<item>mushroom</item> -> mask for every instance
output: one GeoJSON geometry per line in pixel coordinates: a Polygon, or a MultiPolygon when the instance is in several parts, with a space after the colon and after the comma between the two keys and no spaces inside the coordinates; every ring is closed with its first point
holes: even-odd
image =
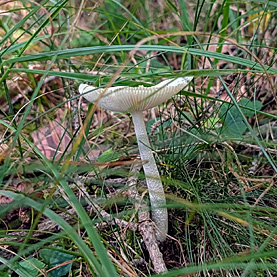
{"type": "Polygon", "coordinates": [[[96,102],[98,106],[109,110],[121,112],[129,112],[131,113],[137,139],[138,146],[142,162],[149,193],[152,213],[151,212],[152,218],[155,223],[157,228],[156,233],[157,240],[161,242],[165,240],[168,229],[168,216],[166,206],[166,201],[163,186],[161,180],[150,145],[143,117],[143,111],[144,111],[161,104],[184,88],[194,77],[182,77],[175,79],[168,79],[163,81],[157,85],[150,87],[139,86],[135,87],[120,86],[107,88],[99,88],[83,84],[79,85],[79,92],[90,102],[96,102]]]}

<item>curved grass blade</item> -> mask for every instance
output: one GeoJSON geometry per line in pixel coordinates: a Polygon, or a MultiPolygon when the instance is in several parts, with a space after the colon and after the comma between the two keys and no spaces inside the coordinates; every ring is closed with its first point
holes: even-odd
{"type": "MultiPolygon", "coordinates": [[[[99,53],[107,53],[123,51],[130,51],[137,47],[136,45],[113,45],[109,46],[101,46],[78,48],[61,50],[45,52],[37,54],[18,57],[3,61],[3,64],[7,64],[19,62],[35,61],[42,60],[48,60],[55,56],[58,58],[69,58],[74,56],[78,56],[89,55],[99,53]]],[[[174,52],[177,53],[189,53],[193,55],[200,56],[222,60],[232,63],[238,64],[247,67],[258,70],[263,70],[261,66],[257,62],[250,60],[242,58],[204,50],[182,47],[171,46],[155,45],[142,45],[139,48],[140,50],[174,52]]],[[[268,73],[273,74],[277,74],[277,69],[267,66],[266,67],[268,73]]]]}
{"type": "MultiPolygon", "coordinates": [[[[36,146],[31,143],[27,138],[22,136],[22,137],[30,146],[42,160],[45,166],[50,169],[50,170],[56,179],[56,182],[60,184],[67,196],[70,202],[74,207],[77,213],[80,218],[82,226],[84,226],[88,234],[90,241],[94,247],[102,264],[102,276],[118,276],[113,265],[107,254],[107,252],[103,245],[97,232],[96,231],[92,222],[88,215],[70,187],[60,174],[54,165],[49,161],[47,159],[36,146]]],[[[15,131],[15,130],[12,126],[8,125],[7,127],[15,131]]]]}
{"type": "MultiPolygon", "coordinates": [[[[195,266],[180,269],[169,271],[169,272],[162,275],[162,276],[167,277],[184,276],[184,273],[185,274],[189,276],[195,276],[190,274],[195,274],[201,272],[206,272],[209,270],[221,270],[242,269],[248,267],[248,263],[233,262],[228,263],[220,262],[219,263],[207,265],[195,266]]],[[[266,270],[270,269],[276,271],[277,269],[277,265],[273,263],[255,263],[251,265],[251,269],[254,270],[260,270],[258,269],[266,270]]],[[[269,256],[275,254],[276,256],[276,250],[273,254],[271,251],[268,255],[269,256]]],[[[161,275],[152,275],[153,277],[159,276],[161,275]]],[[[219,276],[223,276],[221,275],[216,275],[219,276]]]]}
{"type": "Polygon", "coordinates": [[[4,195],[4,196],[12,198],[22,205],[31,207],[41,212],[50,219],[58,224],[64,231],[72,240],[76,244],[86,260],[91,267],[91,268],[95,269],[99,276],[113,276],[104,274],[104,270],[103,266],[107,266],[105,264],[101,266],[96,258],[93,253],[85,243],[82,238],[78,235],[75,229],[71,226],[61,217],[50,209],[46,208],[41,204],[21,194],[18,194],[14,192],[8,191],[0,190],[0,195],[4,195]]]}
{"type": "MultiPolygon", "coordinates": [[[[100,78],[96,75],[91,75],[84,73],[69,72],[59,71],[48,71],[37,69],[17,68],[13,68],[9,71],[13,72],[39,74],[44,75],[45,73],[49,76],[53,76],[72,79],[83,81],[94,81],[100,78]]],[[[244,70],[246,69],[215,69],[217,70],[211,69],[200,70],[187,70],[185,75],[194,76],[205,76],[203,77],[212,76],[212,77],[217,76],[228,75],[237,73],[262,73],[263,71],[254,70],[250,69],[244,70]]],[[[153,76],[161,77],[172,76],[173,72],[165,71],[164,72],[139,74],[139,78],[148,77],[152,79],[153,76]]],[[[133,73],[129,73],[123,72],[120,77],[133,78],[137,78],[138,74],[133,73]]],[[[174,75],[179,76],[177,75],[184,76],[182,71],[178,72],[174,71],[174,75]]],[[[104,76],[112,76],[112,74],[108,74],[104,76]]]]}

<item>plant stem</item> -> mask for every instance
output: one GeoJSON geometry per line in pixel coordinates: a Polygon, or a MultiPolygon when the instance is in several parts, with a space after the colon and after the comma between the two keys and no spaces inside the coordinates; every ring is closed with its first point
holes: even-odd
{"type": "Polygon", "coordinates": [[[157,240],[161,241],[165,240],[168,229],[168,216],[166,207],[166,201],[163,187],[154,157],[151,150],[149,141],[145,126],[143,115],[143,111],[132,111],[132,117],[134,126],[137,139],[138,146],[141,158],[148,188],[152,212],[151,211],[153,221],[154,221],[158,229],[156,233],[157,240]]]}

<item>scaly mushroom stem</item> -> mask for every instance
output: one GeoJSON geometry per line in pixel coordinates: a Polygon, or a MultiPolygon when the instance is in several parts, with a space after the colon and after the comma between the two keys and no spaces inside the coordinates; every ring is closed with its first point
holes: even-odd
{"type": "Polygon", "coordinates": [[[166,201],[163,187],[154,157],[151,150],[149,141],[143,117],[143,111],[132,111],[132,117],[138,144],[140,154],[142,162],[144,162],[143,167],[149,192],[150,201],[152,209],[152,218],[160,232],[158,230],[156,233],[157,240],[161,241],[165,240],[168,229],[168,216],[166,207],[166,201]]]}

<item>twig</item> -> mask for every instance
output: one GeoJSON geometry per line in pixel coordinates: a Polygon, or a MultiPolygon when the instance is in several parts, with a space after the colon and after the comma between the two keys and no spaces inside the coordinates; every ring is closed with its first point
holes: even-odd
{"type": "MultiPolygon", "coordinates": [[[[260,146],[251,144],[249,143],[238,141],[233,141],[231,142],[239,145],[243,145],[243,146],[251,148],[258,151],[261,149],[260,146]]],[[[267,148],[266,149],[265,148],[266,152],[273,154],[277,154],[277,149],[267,148]]]]}
{"type": "Polygon", "coordinates": [[[274,184],[274,180],[273,179],[271,183],[264,191],[258,198],[255,202],[253,206],[256,206],[258,203],[263,197],[271,188],[274,184]]]}
{"type": "Polygon", "coordinates": [[[128,223],[127,221],[120,219],[116,218],[111,215],[105,211],[100,208],[98,204],[95,203],[95,201],[92,202],[91,198],[84,187],[83,183],[79,181],[76,182],[79,188],[84,195],[87,200],[87,202],[89,206],[95,213],[99,214],[107,221],[111,224],[115,224],[121,227],[128,228],[133,231],[136,231],[138,228],[137,224],[129,221],[128,223]]]}
{"type": "MultiPolygon", "coordinates": [[[[128,194],[129,199],[133,202],[135,201],[136,212],[138,210],[138,220],[139,224],[138,228],[148,251],[153,265],[155,273],[159,273],[166,272],[167,270],[163,257],[162,253],[160,251],[156,238],[153,224],[150,218],[147,205],[143,199],[143,194],[141,198],[137,191],[135,184],[137,183],[135,177],[132,175],[127,183],[129,187],[128,194]]],[[[141,165],[135,164],[131,170],[133,174],[139,172],[141,165]]]]}

